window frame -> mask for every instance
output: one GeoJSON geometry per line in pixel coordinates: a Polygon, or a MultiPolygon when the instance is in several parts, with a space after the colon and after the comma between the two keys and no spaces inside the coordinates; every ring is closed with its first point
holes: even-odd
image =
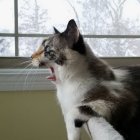
{"type": "MultiPolygon", "coordinates": [[[[15,30],[14,28],[14,33],[0,33],[0,37],[14,37],[15,43],[15,55],[12,57],[19,57],[20,60],[19,53],[19,37],[46,37],[52,35],[50,34],[37,34],[39,33],[31,34],[19,33],[18,28],[18,0],[14,0],[14,26],[15,30]]],[[[93,35],[95,34],[91,35],[88,35],[84,34],[83,37],[86,38],[95,38],[99,39],[99,38],[101,39],[106,38],[104,39],[109,38],[124,39],[137,39],[139,38],[140,40],[140,35],[93,35]]],[[[6,58],[4,55],[3,57],[6,59],[6,58]]],[[[126,57],[124,58],[128,58],[130,57],[126,57]]],[[[1,56],[0,58],[2,58],[1,56]]],[[[112,58],[111,56],[110,58],[112,58]]],[[[119,58],[118,56],[117,58],[119,58]]]]}
{"type": "MultiPolygon", "coordinates": [[[[18,0],[14,0],[14,26],[15,28],[14,33],[0,33],[0,37],[14,37],[15,41],[15,56],[13,57],[0,57],[0,84],[0,91],[5,91],[30,90],[52,90],[56,89],[49,83],[51,82],[46,82],[46,79],[44,79],[44,75],[46,77],[47,74],[49,74],[49,72],[45,70],[47,69],[42,70],[38,69],[34,75],[31,71],[32,74],[31,77],[37,75],[39,80],[35,79],[27,82],[31,85],[34,85],[34,86],[30,86],[23,88],[25,80],[26,80],[27,74],[30,70],[31,69],[28,69],[24,71],[22,71],[25,66],[27,65],[16,65],[26,61],[24,60],[29,60],[29,57],[19,57],[19,37],[46,37],[52,35],[50,34],[22,34],[18,32],[18,0]],[[18,70],[23,72],[20,74],[22,81],[18,81],[19,79],[18,77],[17,79],[18,71],[18,70]],[[42,84],[40,84],[40,80],[42,80],[42,84]],[[19,84],[15,87],[15,83],[19,84]],[[39,86],[39,85],[43,85],[44,86],[39,86]],[[34,84],[35,83],[36,83],[35,86],[34,84]],[[43,76],[43,81],[42,79],[43,76]]],[[[117,67],[123,65],[132,65],[139,64],[140,60],[140,57],[102,57],[102,59],[106,61],[113,66],[117,67]]],[[[140,40],[140,35],[83,35],[85,39],[86,38],[117,38],[132,38],[134,39],[139,38],[140,40]]]]}

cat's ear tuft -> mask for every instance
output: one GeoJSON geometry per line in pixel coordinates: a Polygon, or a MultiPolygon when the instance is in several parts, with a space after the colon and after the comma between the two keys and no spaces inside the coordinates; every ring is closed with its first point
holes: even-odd
{"type": "Polygon", "coordinates": [[[75,44],[78,40],[79,36],[80,35],[79,30],[74,19],[72,19],[68,22],[67,27],[65,31],[65,35],[66,33],[68,37],[73,41],[74,41],[75,44]]]}
{"type": "Polygon", "coordinates": [[[53,27],[55,34],[59,34],[60,32],[54,27],[53,27]]]}

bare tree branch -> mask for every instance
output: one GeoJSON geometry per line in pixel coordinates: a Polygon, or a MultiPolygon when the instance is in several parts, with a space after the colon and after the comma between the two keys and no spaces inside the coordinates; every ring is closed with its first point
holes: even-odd
{"type": "Polygon", "coordinates": [[[120,7],[124,4],[127,0],[124,0],[120,3],[120,7]]]}
{"type": "Polygon", "coordinates": [[[79,28],[80,26],[80,22],[77,11],[76,10],[76,9],[69,0],[66,0],[73,10],[75,14],[78,24],[79,28]]]}
{"type": "Polygon", "coordinates": [[[139,2],[140,4],[140,0],[136,0],[139,2]]]}

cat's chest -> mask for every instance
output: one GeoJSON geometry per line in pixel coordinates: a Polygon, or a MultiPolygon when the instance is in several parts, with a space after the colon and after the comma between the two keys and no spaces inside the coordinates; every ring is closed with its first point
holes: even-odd
{"type": "Polygon", "coordinates": [[[64,81],[66,82],[59,84],[61,85],[57,85],[57,97],[61,107],[63,114],[65,114],[70,111],[73,107],[80,105],[85,98],[86,95],[88,91],[92,88],[93,88],[94,84],[92,81],[90,81],[88,82],[83,79],[84,80],[75,81],[77,80],[69,81],[64,81]]]}
{"type": "Polygon", "coordinates": [[[90,77],[90,75],[87,71],[85,72],[74,72],[77,70],[66,69],[62,69],[64,68],[58,69],[60,68],[55,67],[55,71],[57,82],[56,80],[57,96],[58,100],[62,109],[63,113],[67,113],[73,106],[77,106],[77,105],[81,104],[81,103],[84,99],[86,93],[92,88],[93,88],[94,84],[95,84],[95,80],[94,79],[90,77]]]}
{"type": "Polygon", "coordinates": [[[66,82],[63,84],[57,85],[57,97],[63,112],[64,113],[65,111],[65,113],[69,111],[72,107],[77,105],[80,104],[80,103],[84,97],[84,93],[79,86],[79,89],[78,87],[78,83],[66,82]]]}

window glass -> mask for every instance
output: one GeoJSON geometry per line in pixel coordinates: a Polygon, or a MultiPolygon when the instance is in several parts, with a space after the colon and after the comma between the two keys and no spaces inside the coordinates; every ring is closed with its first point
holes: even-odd
{"type": "Polygon", "coordinates": [[[53,32],[53,26],[56,26],[62,30],[64,29],[67,23],[70,19],[75,18],[75,14],[68,2],[67,0],[28,0],[20,0],[19,3],[19,32],[22,33],[42,33],[49,34],[53,32]]]}
{"type": "Polygon", "coordinates": [[[15,56],[15,45],[14,38],[12,37],[0,37],[0,56],[15,56]]]}
{"type": "Polygon", "coordinates": [[[22,33],[52,33],[52,26],[56,26],[60,31],[64,30],[67,23],[72,17],[76,20],[79,27],[82,33],[85,34],[116,35],[122,35],[139,34],[140,32],[140,1],[138,0],[56,0],[29,0],[31,1],[25,0],[20,0],[19,3],[19,31],[22,33]]]}
{"type": "Polygon", "coordinates": [[[0,0],[0,33],[13,33],[14,31],[14,0],[0,0]]]}
{"type": "Polygon", "coordinates": [[[92,49],[95,54],[102,57],[129,57],[133,56],[131,57],[136,57],[140,56],[140,39],[86,39],[86,40],[92,49]]]}
{"type": "MultiPolygon", "coordinates": [[[[140,48],[139,43],[140,45],[140,39],[106,39],[85,38],[85,40],[89,45],[92,49],[94,53],[98,56],[103,57],[136,57],[140,56],[140,48]]],[[[39,47],[43,39],[44,38],[33,38],[21,37],[19,40],[19,55],[25,57],[30,57],[35,50],[39,47]]]]}
{"type": "MultiPolygon", "coordinates": [[[[80,30],[81,34],[92,35],[140,35],[140,0],[18,0],[18,18],[18,31],[23,37],[18,37],[19,41],[19,46],[16,46],[19,51],[19,56],[30,56],[34,51],[40,43],[41,37],[37,38],[33,37],[24,37],[24,33],[25,34],[34,34],[39,36],[39,34],[53,34],[53,26],[54,26],[61,31],[65,30],[67,23],[70,19],[75,19],[80,30]]],[[[86,38],[87,41],[93,49],[95,53],[99,56],[106,57],[132,57],[130,56],[136,57],[140,56],[140,39],[117,39],[106,38],[108,39],[94,38],[86,38]]],[[[0,0],[0,33],[2,33],[0,37],[0,56],[15,56],[15,46],[14,37],[4,37],[3,33],[14,33],[14,4],[15,0],[0,0]]]]}
{"type": "MultiPolygon", "coordinates": [[[[82,1],[79,0],[80,4],[79,3],[80,10],[78,10],[79,8],[76,9],[77,11],[81,29],[84,34],[106,35],[129,35],[140,34],[140,0],[80,0],[82,1]]],[[[78,0],[77,0],[77,4],[78,2],[78,0]]]]}
{"type": "Polygon", "coordinates": [[[34,52],[35,52],[42,42],[43,38],[29,37],[20,37],[19,40],[19,56],[28,57],[30,57],[33,53],[34,52]]]}

